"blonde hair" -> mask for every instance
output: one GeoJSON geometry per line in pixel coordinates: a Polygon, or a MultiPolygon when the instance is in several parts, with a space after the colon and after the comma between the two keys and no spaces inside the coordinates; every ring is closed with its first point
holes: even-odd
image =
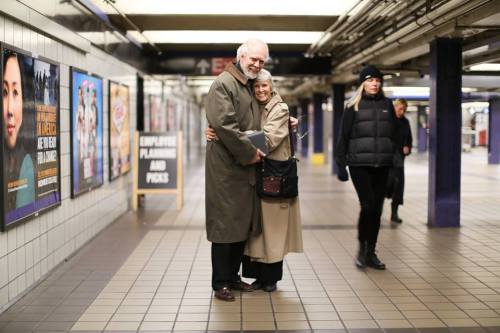
{"type": "Polygon", "coordinates": [[[350,108],[351,107],[353,107],[354,111],[359,111],[359,104],[362,98],[362,96],[364,89],[364,82],[359,85],[359,86],[352,97],[347,101],[346,106],[350,108]]]}
{"type": "Polygon", "coordinates": [[[400,98],[399,98],[395,100],[394,103],[395,104],[400,104],[405,106],[406,109],[408,107],[408,103],[406,99],[400,98]]]}

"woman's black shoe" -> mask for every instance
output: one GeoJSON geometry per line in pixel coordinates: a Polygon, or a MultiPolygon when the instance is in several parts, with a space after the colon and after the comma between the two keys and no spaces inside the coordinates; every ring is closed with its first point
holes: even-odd
{"type": "Polygon", "coordinates": [[[267,292],[274,292],[277,288],[277,284],[275,283],[267,283],[263,286],[263,290],[267,292]]]}
{"type": "Polygon", "coordinates": [[[371,253],[373,254],[367,255],[366,262],[366,266],[379,270],[384,270],[386,269],[386,265],[382,262],[380,260],[375,253],[371,253]]]}
{"type": "Polygon", "coordinates": [[[263,283],[261,281],[257,280],[255,280],[251,285],[252,289],[255,290],[259,290],[263,288],[263,283]]]}
{"type": "Polygon", "coordinates": [[[364,268],[366,264],[366,253],[367,249],[366,242],[360,242],[359,250],[357,256],[355,260],[355,265],[359,268],[364,268]]]}

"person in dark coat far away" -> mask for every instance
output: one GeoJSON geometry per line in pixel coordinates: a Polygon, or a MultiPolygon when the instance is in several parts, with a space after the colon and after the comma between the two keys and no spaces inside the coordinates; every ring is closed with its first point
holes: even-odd
{"type": "Polygon", "coordinates": [[[404,99],[396,99],[394,102],[394,107],[397,119],[398,127],[398,153],[400,157],[394,161],[396,161],[390,171],[388,180],[386,197],[392,199],[391,206],[391,222],[396,223],[402,223],[402,219],[398,215],[398,206],[403,205],[404,183],[404,159],[411,153],[412,145],[412,134],[409,121],[404,115],[408,105],[407,101],[404,99]]]}

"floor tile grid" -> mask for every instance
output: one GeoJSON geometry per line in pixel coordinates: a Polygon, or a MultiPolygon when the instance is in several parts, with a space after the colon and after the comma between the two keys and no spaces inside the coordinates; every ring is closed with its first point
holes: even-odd
{"type": "MultiPolygon", "coordinates": [[[[420,276],[422,274],[416,271],[414,272],[420,276]]],[[[473,322],[469,322],[469,324],[473,324],[478,325],[473,322]]],[[[389,265],[389,267],[392,267],[392,265],[389,265]]],[[[422,278],[425,280],[425,277],[422,278]]],[[[470,319],[469,317],[468,319],[470,319]]]]}
{"type": "MultiPolygon", "coordinates": [[[[196,243],[195,248],[192,254],[191,264],[189,268],[189,272],[186,278],[186,283],[182,291],[181,302],[180,306],[179,304],[179,310],[182,305],[183,305],[188,285],[189,279],[190,281],[192,271],[195,264],[195,259],[198,252],[200,248],[200,244],[203,234],[203,232],[195,232],[198,234],[196,243]]],[[[177,311],[175,318],[175,322],[174,331],[176,328],[179,316],[179,311],[177,311]]],[[[207,321],[205,325],[205,330],[208,330],[209,318],[210,317],[207,317],[207,321]]],[[[211,304],[210,302],[209,309],[209,316],[211,304]]],[[[192,210],[193,214],[197,210],[192,210]]],[[[164,278],[163,276],[162,281],[163,283],[165,276],[164,278]]],[[[179,244],[182,244],[182,240],[181,243],[179,244]]],[[[189,245],[189,240],[188,243],[189,245]]]]}
{"type": "MultiPolygon", "coordinates": [[[[167,232],[158,232],[152,231],[147,234],[131,255],[120,269],[111,280],[103,291],[96,299],[96,301],[92,304],[108,304],[107,302],[103,303],[99,303],[99,300],[104,299],[102,294],[109,290],[106,288],[111,287],[118,281],[120,281],[121,275],[123,273],[128,273],[128,268],[131,267],[136,268],[136,265],[132,265],[135,261],[137,256],[141,253],[143,254],[144,248],[151,240],[150,239],[154,234],[158,235],[154,246],[150,249],[149,260],[143,261],[142,269],[147,266],[154,252],[154,249],[157,249],[161,243],[161,241],[167,234],[167,232]]],[[[116,308],[112,312],[102,329],[106,327],[114,316],[118,314],[118,310],[122,305],[128,293],[132,288],[134,283],[136,282],[140,275],[141,270],[137,268],[137,273],[133,276],[127,289],[122,289],[126,294],[117,302],[113,302],[116,308]]],[[[80,318],[72,329],[75,330],[80,330],[81,324],[77,325],[82,322],[82,318],[80,318]]],[[[88,328],[88,325],[83,325],[85,329],[88,328]]]]}
{"type": "MultiPolygon", "coordinates": [[[[309,311],[305,311],[304,302],[301,294],[293,275],[289,260],[285,260],[287,268],[290,272],[291,279],[295,288],[298,292],[298,296],[302,307],[304,311],[307,322],[308,321],[309,325],[312,329],[316,328],[312,322],[310,316],[309,311]]],[[[307,261],[309,265],[311,270],[316,278],[316,279],[321,286],[323,292],[328,295],[327,289],[325,287],[322,281],[309,257],[307,253],[304,253],[304,257],[306,261],[307,261]]],[[[337,329],[342,328],[342,329],[346,327],[343,321],[340,317],[334,303],[332,302],[331,298],[328,297],[329,304],[332,306],[337,316],[338,320],[341,324],[335,328],[337,329]]],[[[339,268],[333,263],[333,264],[338,272],[339,268]]]]}
{"type": "MultiPolygon", "coordinates": [[[[139,322],[137,329],[141,331],[143,328],[150,329],[149,327],[144,327],[153,322],[145,322],[146,317],[150,312],[152,306],[160,289],[164,284],[165,280],[170,268],[176,260],[176,256],[182,248],[182,242],[188,233],[187,228],[182,231],[164,231],[162,236],[144,267],[157,262],[164,263],[160,265],[162,272],[158,280],[158,283],[142,318],[139,322]],[[167,240],[172,240],[172,236],[177,241],[175,246],[170,249],[171,253],[166,263],[165,262],[165,249],[164,245],[169,246],[167,240]]],[[[176,211],[175,214],[167,210],[160,218],[155,225],[172,225],[183,218],[186,214],[194,214],[195,210],[190,210],[184,209],[179,212],[176,211]]],[[[173,326],[177,319],[182,302],[182,297],[171,326],[173,326]]],[[[192,195],[188,195],[185,199],[185,206],[189,206],[192,201],[192,195]]],[[[193,187],[192,181],[187,187],[189,189],[193,187]]],[[[162,329],[168,328],[168,324],[164,324],[162,329]]],[[[185,293],[187,282],[184,287],[183,294],[185,293]]],[[[134,284],[138,282],[137,279],[134,284]]]]}
{"type": "MultiPolygon", "coordinates": [[[[484,289],[489,287],[488,284],[483,281],[474,274],[465,270],[465,268],[458,266],[454,267],[458,269],[462,272],[466,274],[472,279],[480,286],[484,289]]],[[[437,271],[442,272],[446,275],[446,270],[439,267],[441,263],[440,262],[436,263],[430,263],[431,266],[435,267],[437,271]]],[[[488,272],[494,277],[493,281],[497,282],[499,281],[498,274],[489,270],[486,266],[483,271],[488,272]]],[[[471,266],[476,266],[475,262],[470,261],[461,251],[456,253],[462,256],[466,260],[468,265],[471,266]]],[[[438,230],[438,234],[447,236],[448,231],[444,230],[438,230]]],[[[480,243],[480,245],[474,244],[478,247],[488,248],[487,244],[480,243]]],[[[478,296],[473,292],[466,293],[472,297],[478,296]]],[[[435,253],[435,257],[440,258],[438,257],[443,257],[442,254],[435,253]]],[[[494,294],[498,294],[498,291],[496,289],[495,291],[491,290],[494,294]]],[[[471,252],[475,252],[474,248],[469,248],[471,252]]],[[[439,260],[445,261],[445,257],[439,260]]],[[[443,244],[445,243],[443,239],[441,240],[443,244]]],[[[426,277],[425,276],[422,277],[425,281],[426,277]]],[[[460,282],[458,282],[458,285],[461,286],[460,282]]],[[[467,268],[471,271],[471,267],[467,268]]],[[[447,257],[446,260],[450,260],[447,257]]],[[[472,240],[475,242],[477,240],[472,240]]],[[[453,281],[453,278],[450,279],[453,281]]],[[[421,275],[420,273],[417,274],[421,275]]]]}
{"type": "MultiPolygon", "coordinates": [[[[415,294],[416,290],[420,290],[417,288],[413,287],[413,288],[406,282],[399,279],[401,278],[396,275],[398,274],[394,274],[394,275],[407,289],[409,291],[418,299],[419,299],[423,296],[421,295],[415,294]]],[[[422,275],[422,272],[417,269],[411,268],[415,275],[419,277],[423,280],[421,281],[426,281],[426,277],[422,275]]],[[[479,325],[470,318],[471,317],[465,316],[468,321],[467,325],[471,326],[475,326],[479,325]]],[[[432,311],[436,314],[436,309],[429,309],[427,304],[424,301],[423,305],[428,309],[426,310],[432,311]]],[[[442,294],[431,286],[430,284],[430,286],[434,292],[440,295],[442,294]]],[[[436,322],[432,325],[440,326],[438,325],[444,325],[438,321],[434,320],[436,322]]],[[[392,264],[389,264],[389,271],[391,270],[392,264]]],[[[438,316],[439,320],[443,319],[442,316],[438,316]]],[[[387,244],[387,243],[392,244],[386,240],[384,243],[387,244]]],[[[416,257],[418,257],[418,254],[415,254],[416,257]]],[[[397,304],[393,304],[397,307],[398,307],[397,304]]],[[[432,264],[428,265],[432,267],[432,264]]],[[[410,319],[412,318],[408,318],[406,319],[410,319]]],[[[411,237],[410,235],[407,236],[411,237]]],[[[401,261],[404,262],[406,261],[401,261]]]]}
{"type": "MultiPolygon", "coordinates": [[[[349,281],[349,277],[343,273],[344,268],[337,265],[337,264],[328,254],[329,251],[325,248],[325,241],[319,237],[316,231],[314,235],[323,252],[327,255],[330,261],[336,268],[339,272],[341,277],[349,284],[352,292],[356,294],[356,298],[360,301],[359,307],[369,314],[370,319],[345,320],[342,316],[339,316],[343,324],[349,329],[364,329],[377,328],[385,326],[390,326],[387,328],[408,328],[413,326],[407,321],[398,323],[397,327],[391,327],[390,323],[382,324],[384,323],[375,318],[370,310],[360,297],[360,290],[355,289],[353,285],[349,281]]],[[[365,275],[376,284],[370,276],[368,268],[366,271],[359,270],[358,273],[365,275]]],[[[351,255],[352,260],[349,260],[349,267],[354,266],[354,257],[351,255]]],[[[352,252],[342,244],[340,245],[344,247],[344,251],[347,253],[352,252]]],[[[397,309],[399,308],[391,301],[391,304],[397,309]]],[[[331,244],[331,241],[327,240],[327,244],[331,244]]],[[[334,308],[336,302],[332,301],[334,308]]],[[[331,231],[328,236],[333,236],[331,231]]],[[[305,256],[310,260],[308,255],[305,256]]],[[[325,234],[321,234],[322,237],[325,234]]],[[[381,290],[378,286],[379,290],[381,290]]]]}

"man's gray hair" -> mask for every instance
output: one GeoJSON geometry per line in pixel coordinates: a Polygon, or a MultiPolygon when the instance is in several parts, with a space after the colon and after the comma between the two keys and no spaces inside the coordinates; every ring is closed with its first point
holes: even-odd
{"type": "Polygon", "coordinates": [[[237,62],[239,62],[242,54],[248,54],[248,53],[253,47],[258,46],[264,46],[266,49],[267,56],[266,58],[266,62],[269,58],[269,52],[268,45],[264,42],[262,40],[256,39],[249,39],[246,41],[238,47],[237,52],[237,62]]]}
{"type": "Polygon", "coordinates": [[[258,74],[255,80],[258,81],[269,81],[272,89],[273,87],[273,79],[271,73],[265,69],[262,69],[258,74]]]}

